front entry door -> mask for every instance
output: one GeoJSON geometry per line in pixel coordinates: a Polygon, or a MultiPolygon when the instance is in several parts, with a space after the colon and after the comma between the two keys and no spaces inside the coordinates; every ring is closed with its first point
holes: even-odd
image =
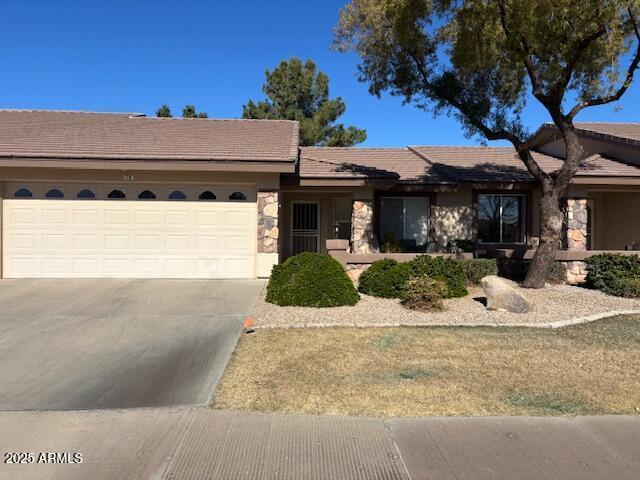
{"type": "Polygon", "coordinates": [[[292,254],[294,255],[303,252],[319,252],[320,241],[319,234],[319,204],[316,202],[292,202],[292,254]]]}

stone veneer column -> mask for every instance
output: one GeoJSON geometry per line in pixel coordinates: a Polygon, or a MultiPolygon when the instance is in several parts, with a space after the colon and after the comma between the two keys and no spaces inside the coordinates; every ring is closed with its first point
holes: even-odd
{"type": "Polygon", "coordinates": [[[369,200],[354,200],[352,208],[351,248],[353,253],[372,253],[373,233],[373,201],[369,200]]]}
{"type": "Polygon", "coordinates": [[[567,219],[566,230],[566,246],[567,250],[576,251],[583,251],[587,250],[587,226],[588,216],[586,199],[568,199],[566,203],[566,215],[567,219]]]}
{"type": "MultiPolygon", "coordinates": [[[[587,243],[587,224],[588,220],[587,199],[568,199],[565,206],[566,220],[565,243],[566,249],[570,251],[586,251],[588,246],[587,243]]],[[[566,279],[569,284],[578,284],[586,282],[586,263],[581,261],[572,261],[568,262],[562,262],[567,272],[566,279]]]]}
{"type": "Polygon", "coordinates": [[[256,272],[258,277],[269,277],[272,266],[278,263],[278,254],[279,232],[278,218],[279,214],[279,193],[276,191],[259,191],[257,199],[258,221],[257,246],[257,259],[256,272]]]}

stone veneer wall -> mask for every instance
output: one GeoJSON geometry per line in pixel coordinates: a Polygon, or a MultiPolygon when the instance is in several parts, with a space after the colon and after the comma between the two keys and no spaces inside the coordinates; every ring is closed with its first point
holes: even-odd
{"type": "MultiPolygon", "coordinates": [[[[564,241],[566,249],[570,251],[586,251],[588,246],[587,243],[587,224],[588,220],[587,199],[568,199],[565,206],[566,220],[566,228],[564,241]]],[[[568,262],[562,262],[566,270],[566,281],[570,284],[580,284],[586,282],[587,267],[585,262],[579,261],[572,261],[568,262]]]]}
{"type": "Polygon", "coordinates": [[[587,250],[587,226],[588,216],[586,199],[568,199],[565,207],[567,223],[566,226],[566,246],[567,250],[578,250],[583,251],[587,250]]]}
{"type": "Polygon", "coordinates": [[[278,223],[279,195],[277,191],[260,191],[258,194],[258,236],[257,253],[278,253],[278,248],[279,230],[278,223]]]}
{"type": "Polygon", "coordinates": [[[352,224],[351,239],[352,253],[372,253],[373,231],[373,201],[367,200],[354,200],[352,208],[352,224]]]}

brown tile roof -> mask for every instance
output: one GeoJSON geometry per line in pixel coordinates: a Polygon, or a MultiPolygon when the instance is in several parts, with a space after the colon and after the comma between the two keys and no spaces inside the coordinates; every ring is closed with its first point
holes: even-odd
{"type": "Polygon", "coordinates": [[[29,110],[0,110],[0,157],[36,158],[163,160],[237,161],[296,162],[298,152],[298,122],[281,120],[193,119],[144,117],[139,114],[98,113],[83,112],[29,110]]]}
{"type": "MultiPolygon", "coordinates": [[[[599,140],[605,140],[640,147],[640,123],[593,122],[575,122],[575,126],[578,133],[584,136],[599,140]]],[[[532,138],[534,142],[542,144],[554,139],[557,128],[554,124],[548,123],[544,123],[536,132],[532,138]]]]}
{"type": "Polygon", "coordinates": [[[607,137],[625,142],[626,143],[632,143],[640,145],[640,123],[620,123],[598,122],[579,122],[574,124],[576,128],[592,135],[607,137]]]}
{"type": "Polygon", "coordinates": [[[407,148],[313,147],[301,147],[299,174],[301,178],[357,179],[363,179],[367,178],[376,179],[384,178],[395,179],[403,183],[448,183],[446,179],[434,171],[431,164],[407,148]]]}
{"type": "MultiPolygon", "coordinates": [[[[464,182],[507,181],[532,181],[533,177],[526,169],[512,147],[463,147],[459,146],[445,147],[416,146],[410,148],[433,163],[435,169],[446,177],[464,182]]],[[[624,163],[610,159],[598,154],[589,157],[583,161],[577,174],[579,176],[596,176],[600,177],[617,176],[629,176],[636,177],[640,176],[640,169],[624,163]]],[[[545,171],[552,172],[560,168],[563,160],[541,153],[533,152],[534,158],[545,171]]]]}

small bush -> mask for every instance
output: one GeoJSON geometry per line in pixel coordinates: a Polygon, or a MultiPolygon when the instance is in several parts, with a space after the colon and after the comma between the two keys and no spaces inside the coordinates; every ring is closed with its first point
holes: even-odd
{"type": "Polygon", "coordinates": [[[411,275],[411,270],[407,263],[399,263],[392,259],[384,259],[375,262],[365,271],[361,275],[359,279],[359,291],[365,294],[385,298],[401,298],[404,293],[404,288],[407,281],[411,275]]]}
{"type": "Polygon", "coordinates": [[[413,277],[406,283],[404,297],[402,304],[407,308],[425,312],[441,310],[444,308],[443,303],[443,298],[447,295],[448,291],[446,284],[442,281],[422,276],[424,277],[413,277]]]}
{"type": "Polygon", "coordinates": [[[498,270],[497,261],[494,259],[468,259],[464,260],[459,260],[467,280],[467,284],[472,285],[479,285],[482,278],[488,275],[498,275],[498,270]]]}
{"type": "Polygon", "coordinates": [[[283,306],[329,307],[356,304],[359,299],[358,293],[340,263],[328,255],[306,252],[289,258],[282,264],[274,266],[267,287],[266,301],[283,306]]]}
{"type": "Polygon", "coordinates": [[[587,283],[593,287],[602,291],[608,294],[626,297],[640,297],[640,257],[634,255],[630,256],[615,254],[602,254],[591,257],[586,260],[587,266],[587,283]]]}
{"type": "Polygon", "coordinates": [[[421,277],[425,276],[434,279],[442,281],[447,287],[447,291],[444,298],[465,297],[468,293],[466,286],[466,276],[459,261],[447,258],[422,255],[407,263],[411,267],[412,276],[417,277],[421,277]]]}
{"type": "Polygon", "coordinates": [[[632,298],[640,297],[640,278],[624,278],[614,277],[608,282],[609,288],[607,293],[621,297],[632,298]]]}

